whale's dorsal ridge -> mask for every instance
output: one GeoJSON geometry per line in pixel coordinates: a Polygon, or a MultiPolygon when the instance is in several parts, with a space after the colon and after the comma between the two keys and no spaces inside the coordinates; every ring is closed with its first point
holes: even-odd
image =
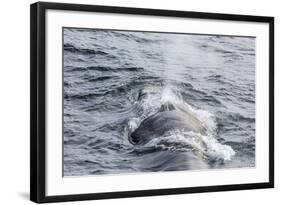
{"type": "Polygon", "coordinates": [[[177,109],[175,107],[172,103],[168,102],[165,102],[167,103],[163,103],[160,108],[159,111],[159,112],[170,111],[177,109]]]}

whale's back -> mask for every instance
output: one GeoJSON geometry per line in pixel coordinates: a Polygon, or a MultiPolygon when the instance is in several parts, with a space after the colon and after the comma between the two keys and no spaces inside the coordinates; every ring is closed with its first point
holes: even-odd
{"type": "Polygon", "coordinates": [[[130,137],[130,141],[135,144],[145,143],[153,138],[165,135],[166,132],[173,130],[177,130],[192,131],[196,133],[205,134],[206,130],[200,121],[190,113],[181,111],[179,110],[174,109],[166,111],[161,110],[157,113],[151,116],[144,120],[136,130],[132,133],[130,137]]]}

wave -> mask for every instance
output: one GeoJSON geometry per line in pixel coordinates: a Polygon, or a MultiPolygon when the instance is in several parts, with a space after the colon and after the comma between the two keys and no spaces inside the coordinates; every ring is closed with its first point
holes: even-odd
{"type": "Polygon", "coordinates": [[[230,113],[227,115],[229,119],[233,121],[248,122],[254,123],[255,121],[255,116],[251,117],[244,116],[238,113],[230,113]]]}
{"type": "Polygon", "coordinates": [[[103,96],[106,94],[104,93],[93,93],[77,94],[69,94],[66,92],[64,92],[64,99],[67,100],[73,100],[78,99],[82,100],[93,99],[95,97],[103,96]]]}
{"type": "Polygon", "coordinates": [[[76,72],[85,71],[96,71],[109,72],[107,71],[116,72],[122,71],[133,72],[142,71],[145,69],[141,67],[118,67],[100,66],[95,66],[81,67],[65,66],[65,69],[70,72],[73,72],[78,71],[76,72]]]}
{"type": "Polygon", "coordinates": [[[87,55],[107,55],[109,54],[103,51],[91,49],[82,48],[78,48],[70,44],[64,44],[64,51],[68,51],[73,53],[77,53],[87,55]]]}
{"type": "Polygon", "coordinates": [[[88,79],[89,82],[93,82],[102,81],[109,80],[113,78],[112,76],[99,76],[101,77],[96,77],[88,79]]]}

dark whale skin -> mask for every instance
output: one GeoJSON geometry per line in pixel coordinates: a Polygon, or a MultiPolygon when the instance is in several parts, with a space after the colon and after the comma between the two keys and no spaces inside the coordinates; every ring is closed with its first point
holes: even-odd
{"type": "Polygon", "coordinates": [[[145,119],[135,131],[130,135],[129,139],[132,144],[144,144],[148,142],[152,139],[158,137],[163,136],[169,131],[177,129],[187,131],[191,131],[202,134],[205,134],[206,130],[202,125],[200,121],[190,113],[188,112],[175,109],[170,110],[166,110],[160,109],[159,112],[145,119]]]}

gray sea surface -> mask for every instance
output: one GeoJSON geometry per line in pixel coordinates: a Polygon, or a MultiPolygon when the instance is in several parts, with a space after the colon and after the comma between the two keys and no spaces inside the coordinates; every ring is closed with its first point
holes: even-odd
{"type": "Polygon", "coordinates": [[[211,35],[178,34],[168,33],[121,31],[73,28],[64,28],[63,33],[64,49],[63,53],[64,95],[64,123],[63,148],[64,176],[75,176],[109,174],[118,174],[136,172],[174,171],[182,170],[217,169],[255,167],[255,37],[243,37],[211,35]],[[189,130],[177,127],[173,120],[165,120],[159,124],[153,121],[163,109],[169,116],[173,109],[180,113],[185,113],[194,121],[201,126],[203,131],[189,130]],[[148,133],[142,137],[148,139],[143,143],[138,143],[131,137],[141,132],[148,133]],[[144,130],[144,126],[148,121],[152,128],[144,130]],[[160,131],[166,129],[164,134],[160,131]]]}

